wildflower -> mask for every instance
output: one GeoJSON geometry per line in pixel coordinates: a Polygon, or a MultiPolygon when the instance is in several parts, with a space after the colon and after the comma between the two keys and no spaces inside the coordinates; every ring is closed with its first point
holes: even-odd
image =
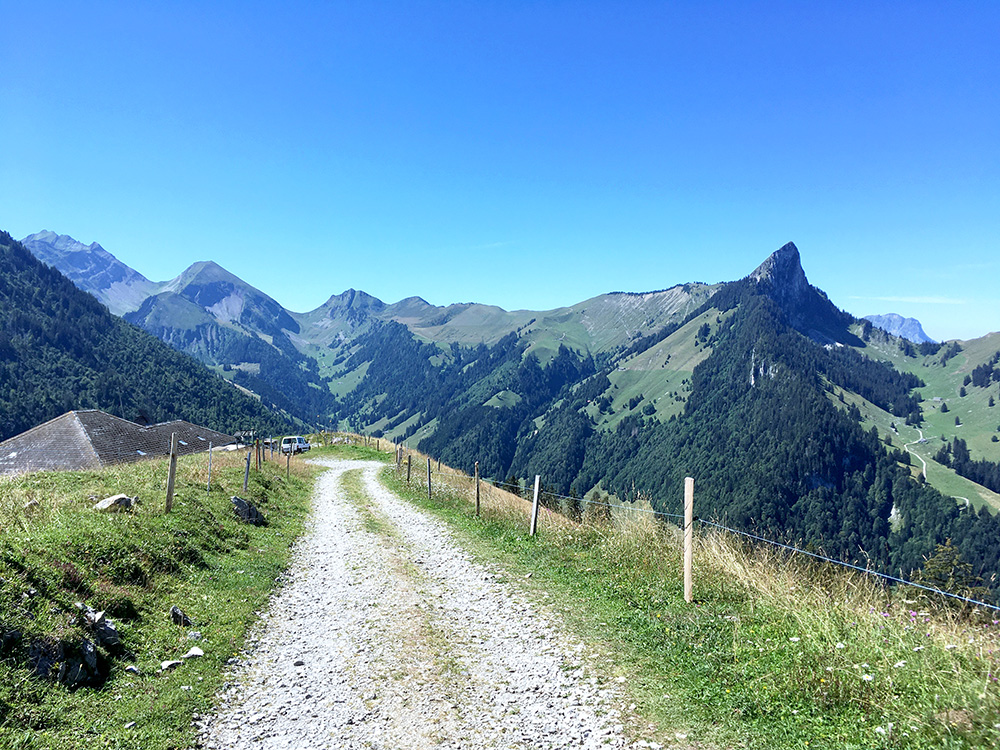
{"type": "Polygon", "coordinates": [[[862,676],[862,680],[868,682],[869,682],[873,681],[874,677],[872,674],[866,674],[862,676]]]}
{"type": "Polygon", "coordinates": [[[894,664],[894,668],[900,668],[904,666],[905,666],[906,662],[905,660],[900,660],[894,664]]]}
{"type": "Polygon", "coordinates": [[[946,651],[947,650],[952,650],[957,648],[958,646],[955,644],[949,644],[945,646],[946,651]]]}
{"type": "Polygon", "coordinates": [[[875,728],[875,732],[881,735],[886,735],[886,730],[883,726],[878,726],[875,728]]]}
{"type": "Polygon", "coordinates": [[[925,646],[921,645],[913,648],[914,653],[915,652],[918,652],[925,649],[925,646]]]}
{"type": "Polygon", "coordinates": [[[799,642],[801,638],[797,637],[791,637],[790,636],[789,641],[794,642],[799,642]]]}
{"type": "Polygon", "coordinates": [[[838,642],[835,647],[839,650],[839,649],[843,649],[847,646],[842,642],[838,642]]]}

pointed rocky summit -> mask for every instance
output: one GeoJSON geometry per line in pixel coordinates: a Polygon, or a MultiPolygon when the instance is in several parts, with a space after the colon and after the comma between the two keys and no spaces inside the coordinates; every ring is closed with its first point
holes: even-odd
{"type": "Polygon", "coordinates": [[[838,343],[855,345],[861,343],[847,330],[853,318],[835,307],[821,291],[811,286],[801,265],[799,252],[794,243],[789,242],[771,255],[754,271],[747,277],[747,281],[755,285],[757,292],[770,297],[783,311],[793,327],[818,342],[828,344],[838,343]]]}
{"type": "Polygon", "coordinates": [[[811,288],[800,262],[799,252],[794,243],[789,242],[771,255],[750,275],[750,279],[762,286],[769,287],[768,294],[785,309],[789,303],[801,302],[811,288]]]}

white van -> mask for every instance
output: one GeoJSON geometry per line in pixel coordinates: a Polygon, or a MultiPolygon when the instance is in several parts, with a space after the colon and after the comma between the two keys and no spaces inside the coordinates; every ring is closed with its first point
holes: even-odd
{"type": "Polygon", "coordinates": [[[301,453],[311,450],[311,445],[301,436],[287,436],[281,439],[280,447],[281,453],[301,453]]]}

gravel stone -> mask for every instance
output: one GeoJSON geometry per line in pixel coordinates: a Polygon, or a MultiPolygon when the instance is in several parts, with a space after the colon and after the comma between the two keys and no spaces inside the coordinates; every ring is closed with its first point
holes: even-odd
{"type": "Polygon", "coordinates": [[[205,748],[337,748],[342,750],[428,748],[543,750],[558,748],[622,748],[630,745],[621,728],[625,713],[612,686],[595,678],[585,663],[585,647],[561,629],[558,620],[504,581],[508,576],[476,563],[452,541],[448,527],[387,492],[376,480],[382,463],[323,460],[329,469],[319,480],[308,531],[296,546],[293,562],[247,650],[233,665],[234,672],[218,700],[218,713],[205,719],[198,743],[205,748]],[[368,531],[357,504],[346,498],[342,488],[343,474],[360,469],[367,497],[365,506],[390,533],[368,531]]]}

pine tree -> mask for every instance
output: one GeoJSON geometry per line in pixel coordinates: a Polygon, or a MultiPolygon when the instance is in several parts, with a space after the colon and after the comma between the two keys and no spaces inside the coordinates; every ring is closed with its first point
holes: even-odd
{"type": "Polygon", "coordinates": [[[928,558],[917,577],[918,582],[944,592],[982,601],[990,602],[990,593],[979,576],[974,575],[972,565],[962,559],[959,551],[948,537],[944,544],[938,544],[933,555],[928,558]]]}

